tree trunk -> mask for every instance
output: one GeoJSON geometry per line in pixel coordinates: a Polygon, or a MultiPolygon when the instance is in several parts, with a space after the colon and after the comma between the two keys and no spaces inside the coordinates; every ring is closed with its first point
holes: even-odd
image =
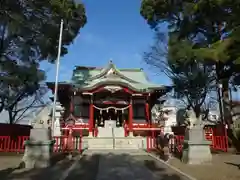
{"type": "Polygon", "coordinates": [[[9,120],[9,124],[14,124],[14,119],[12,110],[9,108],[8,110],[9,120]]]}
{"type": "Polygon", "coordinates": [[[228,80],[230,79],[224,79],[226,80],[222,80],[222,91],[223,107],[223,111],[224,121],[228,126],[228,128],[227,135],[231,142],[231,143],[235,148],[239,153],[240,151],[240,143],[237,137],[236,136],[235,130],[233,126],[233,122],[231,114],[231,103],[232,103],[229,98],[229,85],[228,80]]]}
{"type": "Polygon", "coordinates": [[[194,110],[196,117],[197,118],[199,118],[201,114],[201,105],[197,104],[196,104],[193,110],[194,110]]]}
{"type": "Polygon", "coordinates": [[[229,99],[229,79],[224,79],[226,80],[222,80],[222,90],[223,106],[223,114],[225,123],[230,127],[232,124],[233,123],[231,113],[230,103],[231,103],[229,99]]]}
{"type": "Polygon", "coordinates": [[[2,102],[0,105],[0,114],[2,112],[4,108],[4,104],[2,102]]]}
{"type": "Polygon", "coordinates": [[[12,106],[7,109],[9,117],[9,124],[15,124],[16,116],[17,115],[14,111],[14,106],[12,106]]]}

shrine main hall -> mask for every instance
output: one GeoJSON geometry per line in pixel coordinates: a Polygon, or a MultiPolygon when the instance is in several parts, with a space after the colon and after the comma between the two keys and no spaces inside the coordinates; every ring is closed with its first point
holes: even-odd
{"type": "MultiPolygon", "coordinates": [[[[73,72],[71,81],[58,82],[57,100],[64,109],[60,118],[61,130],[71,129],[74,131],[81,129],[85,129],[86,136],[93,137],[122,137],[133,136],[135,130],[146,129],[152,127],[152,121],[151,110],[156,103],[159,103],[159,98],[167,93],[172,88],[157,84],[151,83],[142,69],[125,69],[117,68],[111,60],[108,65],[104,68],[90,67],[76,66],[73,72]]],[[[48,82],[47,85],[54,93],[55,82],[48,82]]]]}

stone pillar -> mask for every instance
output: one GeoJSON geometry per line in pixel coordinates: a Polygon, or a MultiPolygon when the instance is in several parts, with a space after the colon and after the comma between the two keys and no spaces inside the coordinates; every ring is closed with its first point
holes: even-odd
{"type": "MultiPolygon", "coordinates": [[[[204,130],[200,123],[201,119],[201,117],[200,117],[197,124],[190,128],[186,130],[183,147],[183,151],[182,160],[184,163],[191,164],[207,164],[211,163],[212,159],[212,155],[210,150],[210,146],[211,142],[206,140],[204,130]]],[[[196,122],[196,119],[195,121],[192,122],[196,122]]]]}
{"type": "Polygon", "coordinates": [[[60,120],[61,117],[63,112],[64,112],[64,109],[59,102],[56,102],[56,107],[55,116],[54,127],[53,134],[54,132],[53,136],[61,136],[61,133],[60,120]]]}
{"type": "Polygon", "coordinates": [[[31,128],[30,135],[30,139],[27,141],[25,141],[25,150],[24,155],[22,161],[24,163],[24,167],[28,169],[35,168],[45,168],[49,166],[50,164],[51,152],[52,154],[53,146],[55,141],[51,139],[50,134],[50,130],[46,127],[44,127],[44,124],[38,124],[38,122],[32,130],[31,128]]]}
{"type": "Polygon", "coordinates": [[[166,118],[164,126],[164,132],[170,134],[175,134],[172,131],[172,126],[175,126],[177,124],[176,120],[177,122],[176,112],[177,114],[176,109],[175,107],[169,107],[168,109],[167,107],[165,111],[169,112],[167,114],[167,116],[164,112],[164,118],[166,118]]]}

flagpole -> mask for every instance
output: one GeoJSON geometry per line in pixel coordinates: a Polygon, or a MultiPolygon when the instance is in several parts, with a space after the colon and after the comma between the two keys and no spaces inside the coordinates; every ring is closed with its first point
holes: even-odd
{"type": "Polygon", "coordinates": [[[52,131],[51,132],[52,136],[54,136],[54,129],[55,119],[56,103],[57,99],[58,85],[59,68],[60,62],[61,52],[62,40],[63,24],[63,19],[61,19],[60,31],[59,38],[58,53],[56,63],[56,72],[55,81],[54,98],[52,112],[52,119],[51,123],[52,127],[52,131]]]}

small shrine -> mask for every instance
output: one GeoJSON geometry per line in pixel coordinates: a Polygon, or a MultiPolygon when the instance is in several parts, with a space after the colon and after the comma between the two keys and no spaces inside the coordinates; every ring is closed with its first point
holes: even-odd
{"type": "MultiPolygon", "coordinates": [[[[70,128],[74,130],[81,129],[86,129],[88,132],[88,136],[99,136],[95,133],[100,129],[105,127],[107,121],[115,122],[114,128],[128,128],[128,135],[133,133],[135,126],[149,127],[152,123],[151,108],[157,103],[159,98],[167,93],[171,88],[162,85],[151,83],[142,69],[125,69],[117,68],[111,60],[108,65],[104,68],[90,67],[76,66],[73,72],[71,81],[58,82],[58,100],[64,110],[60,122],[62,130],[70,128]]],[[[47,85],[54,93],[54,82],[48,82],[47,85]]]]}

